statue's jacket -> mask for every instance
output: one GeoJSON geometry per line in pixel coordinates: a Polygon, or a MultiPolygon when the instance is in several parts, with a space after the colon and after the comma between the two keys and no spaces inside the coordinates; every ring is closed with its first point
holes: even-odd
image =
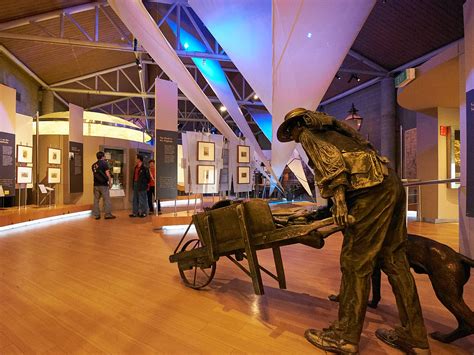
{"type": "Polygon", "coordinates": [[[317,114],[304,117],[304,129],[300,135],[299,140],[310,159],[309,165],[314,169],[316,181],[322,197],[327,198],[334,196],[334,189],[341,185],[345,186],[347,192],[367,188],[380,184],[388,173],[388,159],[380,156],[369,142],[364,139],[354,130],[343,122],[339,121],[332,117],[324,114],[317,114]]]}

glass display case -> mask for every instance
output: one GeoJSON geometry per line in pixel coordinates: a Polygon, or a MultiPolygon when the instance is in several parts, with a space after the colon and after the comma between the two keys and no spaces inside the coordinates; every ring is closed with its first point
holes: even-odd
{"type": "Polygon", "coordinates": [[[109,166],[110,172],[112,176],[113,180],[111,196],[119,195],[115,194],[113,190],[117,192],[121,190],[124,191],[125,189],[125,177],[124,172],[125,168],[124,164],[125,160],[125,153],[123,149],[111,148],[104,147],[103,150],[105,154],[105,158],[109,166]]]}

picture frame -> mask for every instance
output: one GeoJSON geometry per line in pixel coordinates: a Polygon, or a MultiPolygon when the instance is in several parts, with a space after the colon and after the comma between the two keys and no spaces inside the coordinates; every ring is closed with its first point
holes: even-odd
{"type": "Polygon", "coordinates": [[[197,143],[197,161],[205,161],[214,162],[215,160],[215,143],[213,142],[199,141],[197,143]]]}
{"type": "Polygon", "coordinates": [[[237,163],[250,163],[250,146],[244,145],[237,145],[237,163]]]}
{"type": "Polygon", "coordinates": [[[16,181],[17,179],[17,184],[32,184],[32,167],[24,167],[18,166],[17,169],[17,174],[16,181]]]}
{"type": "Polygon", "coordinates": [[[48,164],[59,165],[61,164],[61,149],[57,148],[53,148],[49,147],[48,150],[48,164]]]}
{"type": "Polygon", "coordinates": [[[48,170],[48,174],[47,178],[48,184],[57,184],[61,183],[61,169],[59,168],[53,168],[49,167],[48,170]]]}
{"type": "Polygon", "coordinates": [[[215,166],[213,165],[197,165],[197,184],[200,185],[211,185],[215,184],[215,166]]]}
{"type": "Polygon", "coordinates": [[[250,167],[248,166],[241,166],[237,167],[237,184],[250,184],[250,167]]]}
{"type": "Polygon", "coordinates": [[[21,145],[17,145],[17,162],[20,163],[25,163],[30,164],[28,163],[33,163],[33,147],[29,146],[21,145]]]}

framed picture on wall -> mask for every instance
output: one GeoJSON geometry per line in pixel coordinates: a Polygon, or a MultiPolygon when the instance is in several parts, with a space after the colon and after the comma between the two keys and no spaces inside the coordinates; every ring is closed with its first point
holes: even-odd
{"type": "Polygon", "coordinates": [[[237,163],[250,163],[250,147],[245,145],[238,145],[237,148],[237,163]]]}
{"type": "Polygon", "coordinates": [[[215,184],[215,166],[213,165],[197,165],[197,184],[202,185],[211,185],[215,184]]]}
{"type": "Polygon", "coordinates": [[[20,163],[32,163],[33,161],[33,149],[31,146],[17,145],[17,162],[20,163]]]}
{"type": "Polygon", "coordinates": [[[215,143],[213,142],[198,141],[197,144],[197,155],[198,153],[197,160],[200,161],[215,161],[215,143]]]}
{"type": "Polygon", "coordinates": [[[240,184],[250,184],[250,167],[246,166],[240,166],[238,167],[237,168],[237,183],[240,184]]]}
{"type": "Polygon", "coordinates": [[[57,184],[61,183],[61,169],[59,168],[48,168],[48,184],[57,184]]]}
{"type": "Polygon", "coordinates": [[[48,164],[60,165],[61,163],[61,149],[48,147],[48,164]]]}
{"type": "Polygon", "coordinates": [[[17,167],[17,183],[20,184],[31,184],[32,182],[32,167],[17,167]]]}

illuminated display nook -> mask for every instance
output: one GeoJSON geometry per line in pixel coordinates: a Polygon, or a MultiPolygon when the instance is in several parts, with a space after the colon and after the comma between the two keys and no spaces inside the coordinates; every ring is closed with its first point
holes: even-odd
{"type": "MultiPolygon", "coordinates": [[[[101,113],[84,111],[83,118],[83,130],[84,136],[113,138],[120,139],[142,143],[146,143],[151,140],[151,136],[145,132],[138,126],[133,123],[118,117],[101,113]]],[[[44,115],[39,117],[40,124],[39,135],[69,135],[69,111],[64,111],[44,115]]],[[[36,122],[33,122],[33,134],[36,134],[36,122]]]]}

